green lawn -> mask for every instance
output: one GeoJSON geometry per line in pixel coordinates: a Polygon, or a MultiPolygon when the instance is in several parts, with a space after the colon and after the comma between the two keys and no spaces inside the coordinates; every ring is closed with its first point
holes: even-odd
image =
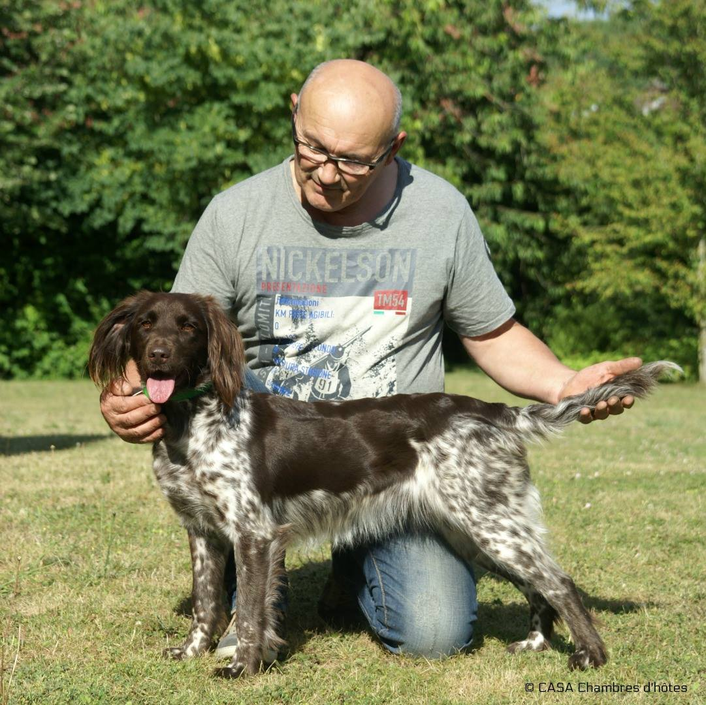
{"type": "MultiPolygon", "coordinates": [[[[0,384],[0,612],[3,666],[1,703],[413,703],[628,702],[706,702],[706,604],[704,536],[706,473],[706,392],[703,386],[667,385],[622,417],[589,426],[574,425],[564,436],[530,450],[534,479],[542,494],[551,545],[561,565],[572,575],[599,619],[611,659],[605,668],[580,675],[566,669],[570,645],[564,627],[554,639],[555,651],[509,656],[504,646],[526,634],[527,610],[523,598],[510,586],[487,575],[479,581],[480,614],[474,650],[440,662],[390,656],[365,631],[332,632],[317,618],[315,604],[329,567],[326,549],[288,556],[292,599],[288,623],[289,658],[261,677],[226,683],[212,677],[214,657],[182,663],[162,661],[160,650],[184,637],[190,623],[184,607],[190,592],[190,566],[184,533],[151,477],[149,448],[128,445],[109,435],[97,408],[97,392],[88,382],[6,382],[0,384]],[[644,693],[615,695],[576,692],[597,685],[640,685],[651,683],[687,686],[687,694],[644,693]],[[550,685],[574,688],[572,693],[541,693],[550,685]],[[534,683],[535,693],[526,692],[525,683],[534,683]]],[[[448,389],[490,400],[513,400],[479,374],[457,371],[448,376],[448,389]]]]}

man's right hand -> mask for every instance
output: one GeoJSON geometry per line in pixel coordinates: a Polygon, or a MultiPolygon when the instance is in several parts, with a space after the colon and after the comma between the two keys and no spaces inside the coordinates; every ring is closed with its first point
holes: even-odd
{"type": "Polygon", "coordinates": [[[143,394],[132,396],[136,390],[128,381],[121,379],[113,382],[101,393],[100,404],[102,414],[112,431],[125,441],[133,443],[152,443],[163,437],[166,418],[161,412],[161,407],[153,403],[143,394]]]}

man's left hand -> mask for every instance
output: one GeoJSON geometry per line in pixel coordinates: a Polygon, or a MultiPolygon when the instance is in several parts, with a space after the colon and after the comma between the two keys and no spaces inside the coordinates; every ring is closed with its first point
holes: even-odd
{"type": "MultiPolygon", "coordinates": [[[[589,389],[610,381],[619,375],[639,368],[642,364],[642,359],[635,357],[614,361],[607,361],[587,367],[575,373],[566,383],[559,394],[559,400],[569,396],[580,394],[589,389]]],[[[633,407],[634,401],[634,396],[628,396],[621,398],[614,396],[598,403],[592,413],[587,407],[581,410],[579,420],[583,423],[589,423],[594,420],[604,420],[610,415],[617,415],[623,413],[624,409],[633,407]]]]}

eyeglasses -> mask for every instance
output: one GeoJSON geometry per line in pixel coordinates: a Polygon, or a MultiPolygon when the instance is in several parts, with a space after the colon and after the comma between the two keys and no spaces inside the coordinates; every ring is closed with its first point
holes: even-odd
{"type": "Polygon", "coordinates": [[[312,146],[304,142],[297,137],[295,123],[296,107],[292,114],[292,138],[296,148],[298,149],[299,157],[320,167],[330,161],[334,162],[340,172],[352,176],[362,176],[367,174],[374,169],[385,160],[393,148],[396,138],[393,138],[385,152],[373,162],[367,162],[346,158],[332,156],[324,150],[312,146]]]}

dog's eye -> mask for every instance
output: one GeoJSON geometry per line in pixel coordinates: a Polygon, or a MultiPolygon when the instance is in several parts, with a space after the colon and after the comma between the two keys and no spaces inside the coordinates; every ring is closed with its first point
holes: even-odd
{"type": "Polygon", "coordinates": [[[152,327],[152,323],[148,320],[140,321],[140,325],[142,329],[148,330],[152,327]]]}
{"type": "Polygon", "coordinates": [[[189,323],[185,323],[181,325],[181,330],[187,332],[191,332],[195,330],[195,326],[189,323]]]}

